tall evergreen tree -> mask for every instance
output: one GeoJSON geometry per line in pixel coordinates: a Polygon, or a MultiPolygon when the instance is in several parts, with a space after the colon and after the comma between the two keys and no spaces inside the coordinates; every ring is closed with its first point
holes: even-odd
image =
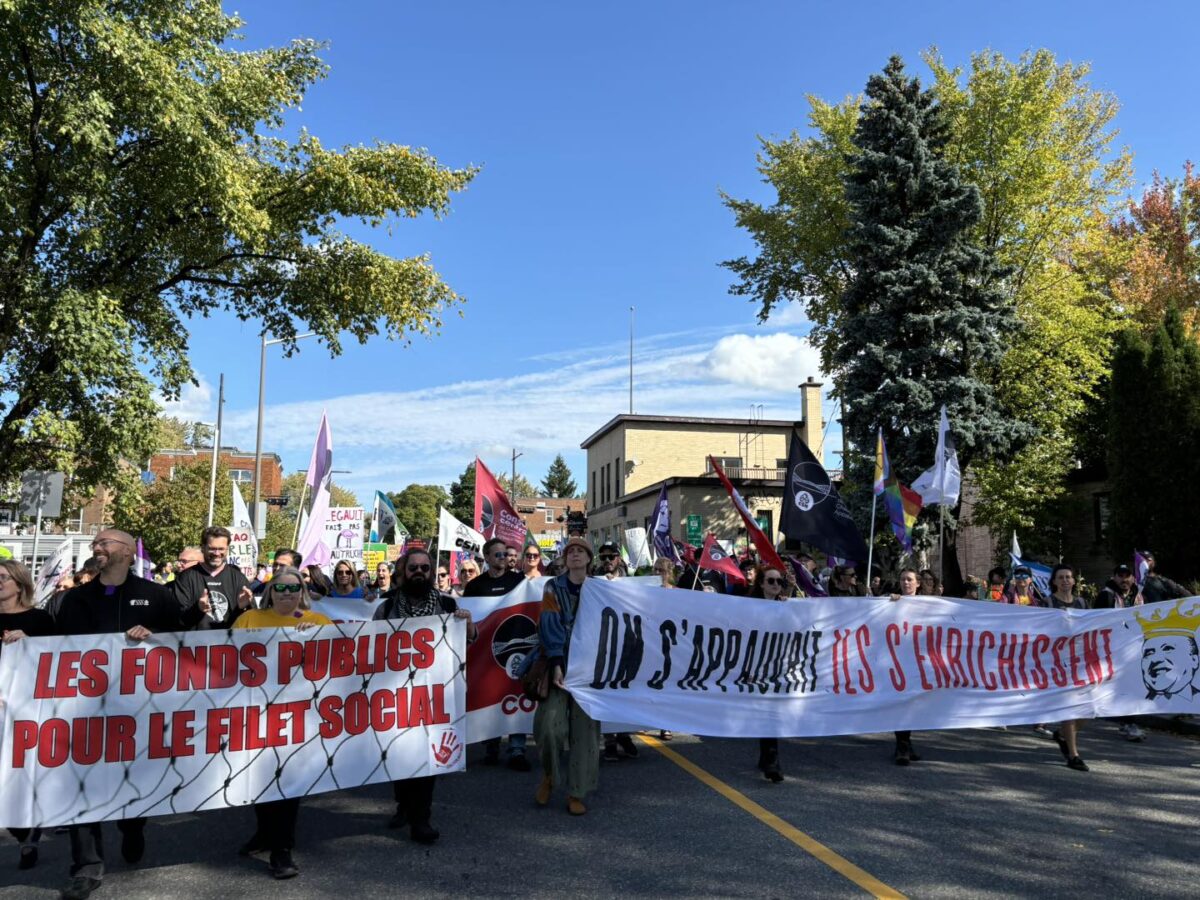
{"type": "Polygon", "coordinates": [[[1118,561],[1130,560],[1134,550],[1153,550],[1160,568],[1176,580],[1200,579],[1200,534],[1195,525],[1195,510],[1200,504],[1200,459],[1194,450],[1200,438],[1200,348],[1185,326],[1180,312],[1172,306],[1148,342],[1132,328],[1120,334],[1113,354],[1108,437],[1108,467],[1112,484],[1108,534],[1112,553],[1118,561]]]}
{"type": "MultiPolygon", "coordinates": [[[[870,77],[853,140],[845,188],[851,216],[848,236],[850,281],[841,297],[839,323],[843,333],[832,358],[844,404],[843,425],[855,450],[847,464],[862,509],[867,509],[877,428],[883,427],[893,468],[901,479],[909,482],[933,463],[941,404],[947,406],[964,475],[976,457],[1003,457],[1030,435],[1028,426],[1008,421],[993,390],[994,370],[1018,320],[999,287],[1004,273],[989,254],[973,244],[970,236],[982,213],[981,195],[943,155],[949,134],[942,110],[915,78],[907,78],[900,57],[892,57],[882,73],[870,77]]],[[[951,592],[961,583],[952,528],[946,539],[946,587],[951,592]]],[[[955,524],[952,510],[946,522],[955,524]]]]}
{"type": "Polygon", "coordinates": [[[541,487],[547,496],[558,498],[573,498],[578,488],[562,455],[558,454],[550,465],[546,476],[541,483],[541,487]]]}

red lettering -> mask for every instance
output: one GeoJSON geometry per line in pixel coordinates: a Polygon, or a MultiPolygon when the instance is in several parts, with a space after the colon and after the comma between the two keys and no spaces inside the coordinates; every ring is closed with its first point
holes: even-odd
{"type": "Polygon", "coordinates": [[[951,682],[949,670],[942,655],[943,626],[931,626],[926,628],[926,653],[934,672],[936,686],[940,688],[949,687],[951,682]]]}
{"type": "Polygon", "coordinates": [[[370,708],[366,696],[361,692],[355,692],[347,696],[344,706],[343,719],[346,731],[351,735],[356,735],[364,733],[370,725],[370,708]]]}
{"type": "Polygon", "coordinates": [[[984,659],[987,649],[994,649],[996,645],[995,636],[989,631],[984,631],[979,634],[978,659],[978,672],[984,688],[989,691],[996,691],[998,685],[995,676],[986,670],[984,659]]]}
{"type": "Polygon", "coordinates": [[[394,631],[388,638],[387,645],[387,666],[393,671],[400,671],[410,668],[410,655],[403,651],[412,650],[411,634],[403,630],[394,631]]]}
{"type": "Polygon", "coordinates": [[[924,664],[925,659],[920,648],[920,637],[921,633],[924,629],[922,625],[918,624],[912,626],[912,641],[914,654],[917,665],[921,683],[923,690],[928,691],[932,690],[933,686],[929,681],[926,675],[924,664]]]}
{"type": "Polygon", "coordinates": [[[134,693],[138,690],[138,679],[144,672],[146,648],[139,646],[122,650],[121,657],[120,680],[120,693],[125,696],[134,693]]]}
{"type": "Polygon", "coordinates": [[[342,706],[342,699],[337,696],[327,696],[318,703],[318,713],[322,721],[319,727],[319,733],[322,738],[327,739],[337,738],[342,733],[343,727],[339,713],[342,706]]]}
{"type": "Polygon", "coordinates": [[[380,690],[373,694],[370,701],[371,711],[372,728],[378,732],[390,730],[395,727],[396,717],[394,711],[395,696],[390,691],[380,690]]]}
{"type": "Polygon", "coordinates": [[[1033,639],[1032,654],[1033,665],[1032,678],[1034,686],[1039,690],[1047,689],[1049,682],[1049,678],[1042,664],[1041,656],[1050,648],[1050,638],[1043,634],[1039,634],[1033,639]]]}
{"type": "Polygon", "coordinates": [[[278,683],[284,685],[289,684],[292,679],[294,671],[301,663],[303,659],[304,645],[294,641],[285,641],[278,643],[277,656],[278,683]]]}
{"type": "Polygon", "coordinates": [[[1004,690],[1015,689],[1017,684],[1015,670],[1015,660],[1017,645],[1013,636],[1007,633],[1002,633],[1000,637],[1000,644],[997,655],[997,668],[1001,685],[1004,690]]]}
{"type": "Polygon", "coordinates": [[[1091,631],[1083,634],[1084,659],[1088,682],[1093,685],[1103,681],[1103,671],[1100,664],[1099,647],[1099,638],[1097,632],[1091,631]]]}
{"type": "Polygon", "coordinates": [[[1111,633],[1111,629],[1102,629],[1100,632],[1104,646],[1104,654],[1107,667],[1107,672],[1105,680],[1111,680],[1114,676],[1114,672],[1110,641],[1111,633]]]}
{"type": "Polygon", "coordinates": [[[265,644],[255,642],[244,644],[240,649],[239,656],[242,668],[240,679],[241,684],[246,687],[259,687],[266,683],[267,669],[263,659],[267,653],[265,644]]]}
{"type": "Polygon", "coordinates": [[[330,639],[330,654],[329,677],[334,678],[343,677],[353,673],[355,669],[354,642],[351,638],[342,638],[330,639]]]}
{"type": "MultiPolygon", "coordinates": [[[[37,746],[38,724],[31,720],[15,720],[13,727],[12,769],[24,768],[26,753],[31,749],[37,746]]],[[[39,663],[39,679],[41,674],[42,660],[48,660],[53,654],[42,654],[39,663]]]]}
{"type": "Polygon", "coordinates": [[[108,662],[108,656],[105,651],[95,649],[84,652],[80,668],[81,678],[79,684],[79,691],[82,696],[93,698],[103,696],[108,690],[108,677],[106,669],[108,662]]]}
{"type": "Polygon", "coordinates": [[[856,632],[856,641],[861,667],[859,674],[859,683],[864,693],[872,693],[874,689],[874,677],[869,665],[867,650],[870,646],[871,640],[868,626],[864,624],[859,627],[856,632]]]}
{"type": "Polygon", "coordinates": [[[305,678],[312,682],[318,682],[324,680],[329,670],[330,639],[312,640],[305,644],[304,649],[303,673],[305,678]]]}
{"type": "Polygon", "coordinates": [[[207,754],[212,755],[220,752],[224,748],[226,738],[229,734],[231,712],[230,708],[216,708],[207,710],[206,721],[206,740],[205,749],[207,754]]]}
{"type": "Polygon", "coordinates": [[[1052,677],[1056,686],[1064,688],[1067,684],[1067,673],[1062,661],[1061,655],[1062,649],[1066,646],[1068,639],[1064,637],[1059,637],[1053,641],[1051,652],[1053,659],[1053,666],[1052,677]]]}
{"type": "Polygon", "coordinates": [[[412,638],[413,649],[416,654],[416,659],[412,663],[415,668],[420,669],[428,668],[433,665],[435,658],[434,648],[435,636],[433,630],[426,628],[422,628],[415,631],[412,638]]]}
{"type": "Polygon", "coordinates": [[[237,682],[238,676],[238,649],[232,645],[212,645],[209,651],[209,689],[232,687],[237,682]]]}
{"type": "Polygon", "coordinates": [[[136,753],[135,740],[136,722],[132,716],[122,715],[106,718],[105,755],[105,761],[109,763],[116,762],[131,762],[135,757],[136,753]]]}
{"type": "Polygon", "coordinates": [[[144,684],[151,694],[163,693],[175,689],[175,654],[169,647],[159,646],[151,649],[146,655],[145,662],[144,684]]]}
{"type": "Polygon", "coordinates": [[[893,623],[888,625],[885,631],[886,645],[892,660],[892,664],[889,670],[889,676],[895,691],[904,691],[906,687],[906,678],[896,651],[901,641],[901,634],[899,626],[893,623]]]}

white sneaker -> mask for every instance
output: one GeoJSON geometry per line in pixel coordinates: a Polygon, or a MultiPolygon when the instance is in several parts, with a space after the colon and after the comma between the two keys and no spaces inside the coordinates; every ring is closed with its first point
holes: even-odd
{"type": "Polygon", "coordinates": [[[1128,737],[1129,723],[1121,723],[1118,727],[1118,733],[1124,737],[1128,737]]]}
{"type": "Polygon", "coordinates": [[[1123,727],[1123,734],[1128,741],[1135,742],[1139,742],[1144,741],[1145,735],[1138,725],[1130,723],[1123,727]]]}

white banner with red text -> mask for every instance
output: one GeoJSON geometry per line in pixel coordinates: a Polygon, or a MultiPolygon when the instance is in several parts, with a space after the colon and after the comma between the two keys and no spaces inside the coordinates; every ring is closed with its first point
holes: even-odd
{"type": "Polygon", "coordinates": [[[136,644],[117,634],[25,639],[6,646],[0,659],[0,826],[45,826],[195,811],[296,797],[366,784],[462,770],[464,766],[465,624],[451,617],[435,617],[335,625],[300,632],[287,628],[157,634],[136,644]]]}
{"type": "Polygon", "coordinates": [[[781,602],[647,587],[628,580],[587,579],[571,641],[566,686],[577,701],[594,719],[651,722],[658,727],[710,736],[787,737],[990,726],[1155,713],[1200,713],[1200,654],[1197,649],[1200,597],[1118,610],[1055,610],[933,598],[819,598],[781,602]]]}

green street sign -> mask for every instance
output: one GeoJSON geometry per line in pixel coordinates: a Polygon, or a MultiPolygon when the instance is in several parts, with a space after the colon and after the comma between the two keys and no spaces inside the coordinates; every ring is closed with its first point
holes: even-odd
{"type": "Polygon", "coordinates": [[[693,514],[686,517],[686,529],[687,541],[689,544],[698,545],[702,540],[702,516],[693,514]]]}

